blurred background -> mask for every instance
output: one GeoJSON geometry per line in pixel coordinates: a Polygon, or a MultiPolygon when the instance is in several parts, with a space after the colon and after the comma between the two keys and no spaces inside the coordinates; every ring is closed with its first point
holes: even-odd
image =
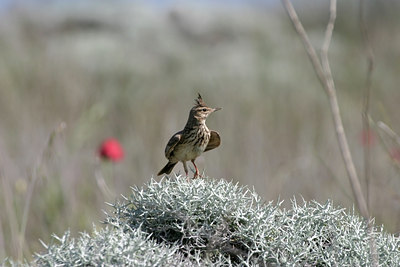
{"type": "MultiPolygon", "coordinates": [[[[182,129],[198,91],[209,106],[224,108],[208,118],[207,125],[220,133],[223,145],[197,159],[199,168],[207,176],[224,179],[253,187],[267,201],[283,200],[288,208],[293,197],[324,202],[331,198],[335,204],[351,210],[354,202],[351,189],[338,147],[327,98],[318,81],[300,41],[279,1],[103,1],[22,1],[1,0],[0,5],[0,261],[6,257],[31,259],[33,253],[41,250],[40,240],[50,242],[52,233],[60,235],[70,228],[73,235],[91,229],[93,223],[99,225],[104,217],[103,210],[109,210],[105,202],[115,202],[121,195],[130,195],[130,186],[142,186],[152,178],[166,163],[164,148],[171,135],[182,129]],[[99,161],[98,152],[100,142],[109,137],[117,138],[125,151],[124,160],[117,162],[99,161]]],[[[330,52],[331,64],[346,132],[364,190],[368,188],[364,176],[363,149],[368,147],[371,153],[369,195],[371,213],[387,232],[396,233],[400,231],[400,150],[394,136],[372,124],[370,133],[362,130],[362,107],[367,71],[367,60],[359,24],[359,1],[338,1],[338,16],[330,52]]],[[[370,114],[373,121],[384,121],[395,133],[400,133],[400,29],[400,2],[394,1],[369,1],[365,7],[365,15],[375,56],[375,68],[373,73],[370,114]]],[[[313,43],[318,49],[321,45],[328,16],[329,1],[295,0],[295,6],[313,43]]],[[[183,168],[179,163],[173,171],[183,174],[183,168]]]]}

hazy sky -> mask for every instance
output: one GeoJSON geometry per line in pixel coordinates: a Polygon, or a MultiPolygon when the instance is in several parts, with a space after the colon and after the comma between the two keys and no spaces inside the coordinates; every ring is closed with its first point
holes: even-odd
{"type": "MultiPolygon", "coordinates": [[[[187,1],[177,0],[112,0],[114,1],[143,3],[163,6],[167,6],[172,4],[192,2],[195,3],[201,3],[209,5],[233,5],[231,4],[240,5],[260,5],[258,4],[268,5],[275,4],[281,2],[278,0],[185,0],[187,1]]],[[[45,4],[49,4],[62,3],[64,4],[68,2],[72,4],[75,2],[84,2],[82,1],[91,2],[97,2],[102,0],[0,0],[0,8],[6,8],[11,7],[15,5],[38,4],[36,3],[45,4]]],[[[104,2],[109,2],[108,0],[104,2]]]]}

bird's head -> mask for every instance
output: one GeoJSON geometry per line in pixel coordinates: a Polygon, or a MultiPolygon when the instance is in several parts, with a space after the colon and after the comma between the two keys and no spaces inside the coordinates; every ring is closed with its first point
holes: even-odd
{"type": "Polygon", "coordinates": [[[200,94],[198,94],[198,98],[196,99],[195,100],[195,106],[191,109],[190,114],[197,119],[203,121],[205,121],[208,116],[212,113],[221,109],[222,108],[214,108],[208,107],[204,101],[203,100],[200,94]]]}

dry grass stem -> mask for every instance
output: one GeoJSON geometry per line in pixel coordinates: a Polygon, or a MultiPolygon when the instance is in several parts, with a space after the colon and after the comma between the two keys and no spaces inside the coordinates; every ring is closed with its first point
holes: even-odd
{"type": "Polygon", "coordinates": [[[18,251],[18,222],[14,207],[13,206],[12,199],[13,199],[11,195],[12,191],[8,178],[0,172],[0,179],[2,183],[2,186],[3,192],[2,192],[4,204],[5,204],[6,212],[4,213],[0,213],[4,216],[8,218],[8,224],[10,228],[11,236],[11,246],[14,251],[18,251]]]}
{"type": "Polygon", "coordinates": [[[388,125],[381,121],[378,121],[377,124],[378,127],[394,141],[399,145],[400,145],[400,136],[388,126],[388,125]]]}
{"type": "Polygon", "coordinates": [[[46,146],[43,151],[43,152],[38,160],[36,165],[33,171],[27,191],[27,195],[25,201],[22,218],[21,226],[19,234],[18,255],[18,259],[22,262],[24,251],[28,256],[30,253],[28,247],[23,245],[27,242],[25,242],[25,234],[28,221],[28,217],[32,199],[36,183],[40,175],[39,172],[43,164],[44,159],[48,158],[51,152],[50,151],[52,147],[54,142],[54,138],[65,129],[66,125],[63,121],[50,133],[46,146]]]}
{"type": "MultiPolygon", "coordinates": [[[[367,140],[367,144],[363,146],[364,162],[364,173],[366,185],[366,189],[367,203],[368,211],[370,208],[370,190],[371,168],[371,159],[369,142],[371,137],[370,128],[369,108],[370,104],[370,99],[372,80],[372,73],[374,69],[374,55],[371,43],[369,36],[368,28],[365,21],[364,14],[364,0],[360,0],[359,9],[359,20],[360,28],[363,38],[366,52],[367,60],[367,71],[366,82],[364,91],[363,106],[362,114],[363,132],[366,136],[367,140]]],[[[372,235],[370,245],[371,254],[372,266],[378,266],[378,258],[375,239],[372,235]]],[[[374,230],[371,222],[370,221],[368,225],[370,233],[374,230]]]]}
{"type": "Polygon", "coordinates": [[[299,19],[293,6],[289,0],[281,0],[293,24],[303,43],[317,75],[328,96],[335,126],[339,147],[344,161],[351,185],[353,194],[356,200],[357,206],[362,216],[367,219],[369,218],[369,214],[366,202],[362,192],[361,186],[352,158],[344,130],[337,99],[335,86],[333,81],[329,64],[328,53],[329,46],[336,17],[336,0],[330,0],[330,19],[326,29],[324,42],[321,53],[321,59],[320,61],[311,43],[306,32],[299,19]]]}
{"type": "MultiPolygon", "coordinates": [[[[374,55],[369,35],[369,32],[365,21],[364,14],[364,1],[360,0],[359,9],[359,19],[360,29],[363,37],[365,49],[367,60],[367,73],[364,92],[363,105],[362,115],[363,127],[363,131],[367,136],[368,140],[366,141],[369,142],[370,134],[369,109],[370,103],[370,99],[372,80],[372,73],[374,69],[374,55]]],[[[370,187],[369,189],[370,181],[370,148],[367,144],[364,148],[364,165],[365,179],[367,188],[366,192],[367,196],[367,204],[369,208],[370,196],[370,187]]]]}

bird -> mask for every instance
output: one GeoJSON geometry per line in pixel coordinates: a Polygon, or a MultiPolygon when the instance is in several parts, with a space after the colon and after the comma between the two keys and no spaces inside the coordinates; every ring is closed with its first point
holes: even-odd
{"type": "Polygon", "coordinates": [[[157,175],[170,174],[174,167],[178,162],[182,162],[187,178],[188,176],[188,172],[187,161],[191,161],[195,168],[195,173],[193,179],[198,178],[199,176],[199,171],[195,163],[195,159],[201,155],[202,153],[213,149],[221,145],[221,139],[219,133],[213,130],[209,130],[205,123],[208,116],[213,112],[223,109],[221,108],[214,108],[208,107],[198,92],[198,96],[195,100],[195,105],[191,108],[187,122],[184,129],[174,134],[167,143],[165,150],[165,156],[168,160],[168,163],[160,171],[157,175]]]}

